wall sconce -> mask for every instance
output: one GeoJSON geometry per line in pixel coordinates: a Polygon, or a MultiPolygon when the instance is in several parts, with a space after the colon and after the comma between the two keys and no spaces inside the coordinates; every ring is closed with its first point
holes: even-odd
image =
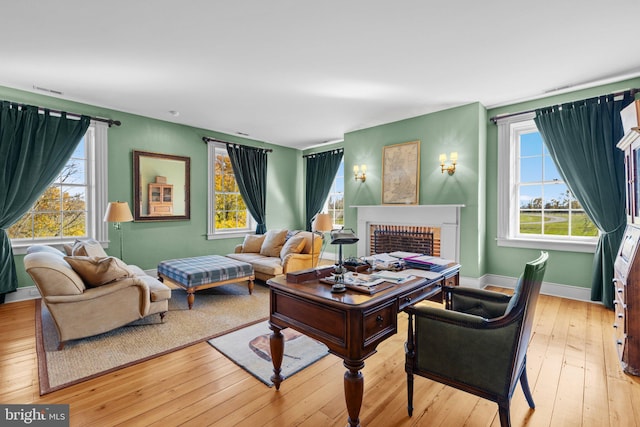
{"type": "Polygon", "coordinates": [[[452,152],[451,151],[450,156],[451,165],[447,166],[445,166],[446,160],[447,162],[447,158],[446,154],[440,154],[439,158],[441,169],[442,174],[446,171],[447,171],[449,175],[453,175],[455,173],[456,165],[458,158],[458,153],[456,152],[452,152]]]}
{"type": "Polygon", "coordinates": [[[356,181],[360,180],[361,182],[365,182],[366,180],[366,172],[367,166],[364,164],[360,165],[362,166],[354,165],[353,169],[354,173],[354,177],[356,181]]]}

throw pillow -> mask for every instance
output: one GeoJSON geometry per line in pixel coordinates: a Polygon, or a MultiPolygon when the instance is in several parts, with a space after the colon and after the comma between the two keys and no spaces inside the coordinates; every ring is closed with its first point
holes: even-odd
{"type": "Polygon", "coordinates": [[[265,238],[265,234],[261,235],[246,235],[244,241],[242,245],[242,253],[260,253],[263,242],[265,238]]]}
{"type": "Polygon", "coordinates": [[[265,234],[265,238],[260,250],[260,254],[265,256],[274,257],[279,257],[282,248],[285,242],[285,239],[287,234],[287,230],[270,230],[265,234]]]}
{"type": "Polygon", "coordinates": [[[124,262],[114,257],[97,257],[75,256],[66,256],[64,259],[68,262],[76,273],[80,276],[87,286],[92,287],[98,287],[114,281],[128,277],[132,277],[133,273],[129,270],[124,262]]]}
{"type": "Polygon", "coordinates": [[[77,239],[73,244],[71,256],[77,256],[98,257],[103,258],[108,256],[104,250],[99,242],[94,239],[79,240],[77,239]]]}
{"type": "Polygon", "coordinates": [[[303,236],[296,236],[289,238],[283,246],[280,253],[280,258],[283,259],[290,254],[297,254],[301,252],[305,246],[305,240],[303,236]]]}

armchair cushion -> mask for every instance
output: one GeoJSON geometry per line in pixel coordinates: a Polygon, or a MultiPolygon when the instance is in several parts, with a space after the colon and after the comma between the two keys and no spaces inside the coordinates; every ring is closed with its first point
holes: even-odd
{"type": "Polygon", "coordinates": [[[293,236],[288,239],[283,246],[280,252],[280,258],[284,260],[288,254],[298,254],[304,249],[306,242],[303,236],[293,236]]]}
{"type": "Polygon", "coordinates": [[[72,256],[105,257],[108,256],[104,250],[99,242],[94,239],[89,239],[79,240],[79,239],[75,241],[71,251],[72,256]]]}
{"type": "Polygon", "coordinates": [[[458,287],[446,289],[451,293],[451,298],[452,304],[451,309],[460,312],[476,315],[488,319],[496,318],[504,315],[508,305],[511,300],[510,296],[499,292],[495,292],[481,289],[458,287]]]}
{"type": "Polygon", "coordinates": [[[260,253],[263,243],[265,239],[265,234],[259,235],[248,234],[246,235],[243,243],[241,253],[260,253]]]}
{"type": "Polygon", "coordinates": [[[260,250],[260,254],[265,256],[274,257],[280,257],[280,253],[285,241],[287,234],[287,230],[269,230],[266,234],[260,250]]]}
{"type": "Polygon", "coordinates": [[[122,261],[114,257],[107,257],[101,258],[97,257],[75,256],[67,256],[65,259],[73,269],[83,280],[89,287],[98,287],[114,281],[120,279],[133,276],[133,274],[122,261]]]}

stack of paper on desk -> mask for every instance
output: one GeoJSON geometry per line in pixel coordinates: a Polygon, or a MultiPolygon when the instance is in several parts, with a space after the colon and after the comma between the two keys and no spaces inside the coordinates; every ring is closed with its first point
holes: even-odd
{"type": "Polygon", "coordinates": [[[415,278],[415,276],[411,274],[407,274],[405,270],[400,271],[381,271],[372,273],[371,276],[387,281],[398,283],[402,283],[415,278]]]}

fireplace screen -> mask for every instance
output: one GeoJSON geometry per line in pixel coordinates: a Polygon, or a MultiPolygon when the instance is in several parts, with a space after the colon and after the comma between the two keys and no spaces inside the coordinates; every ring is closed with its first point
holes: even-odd
{"type": "Polygon", "coordinates": [[[417,253],[428,255],[439,256],[434,250],[434,231],[429,227],[418,227],[378,226],[372,229],[372,241],[370,246],[372,254],[393,252],[398,251],[417,253]]]}

